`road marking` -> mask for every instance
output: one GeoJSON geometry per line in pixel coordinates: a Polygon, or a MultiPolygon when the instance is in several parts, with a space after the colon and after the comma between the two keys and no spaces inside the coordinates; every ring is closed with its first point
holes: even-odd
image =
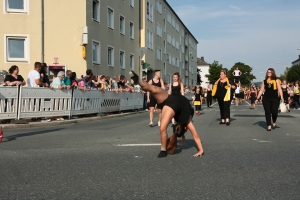
{"type": "Polygon", "coordinates": [[[271,143],[273,141],[267,141],[254,139],[252,140],[255,141],[262,143],[271,143]]]}
{"type": "Polygon", "coordinates": [[[142,146],[159,146],[162,144],[158,143],[155,143],[151,144],[117,144],[113,146],[127,147],[142,146]]]}

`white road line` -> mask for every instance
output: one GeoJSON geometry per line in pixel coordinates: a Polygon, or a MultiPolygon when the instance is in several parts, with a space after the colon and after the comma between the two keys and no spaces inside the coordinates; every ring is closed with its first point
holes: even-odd
{"type": "Polygon", "coordinates": [[[153,143],[155,144],[117,144],[113,146],[127,147],[142,146],[159,146],[162,144],[158,143],[153,143]]]}

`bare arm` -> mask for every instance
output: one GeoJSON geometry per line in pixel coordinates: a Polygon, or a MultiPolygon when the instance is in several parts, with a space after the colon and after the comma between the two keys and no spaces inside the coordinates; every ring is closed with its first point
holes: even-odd
{"type": "Polygon", "coordinates": [[[161,84],[161,88],[165,90],[165,86],[163,81],[164,80],[160,79],[161,84]]]}
{"type": "Polygon", "coordinates": [[[276,82],[278,90],[279,93],[282,101],[283,103],[283,94],[281,86],[279,81],[277,78],[276,82]]]}
{"type": "Polygon", "coordinates": [[[200,138],[193,124],[191,123],[193,122],[189,122],[188,126],[187,124],[187,129],[189,129],[191,133],[198,148],[198,153],[197,153],[192,156],[197,157],[201,157],[204,152],[202,145],[201,139],[200,138]]]}
{"type": "MultiPolygon", "coordinates": [[[[147,102],[150,102],[150,93],[151,92],[147,91],[147,102]]],[[[148,84],[152,85],[152,81],[151,79],[148,83],[148,84]]]]}
{"type": "Polygon", "coordinates": [[[173,94],[172,93],[172,84],[174,83],[170,84],[168,92],[169,95],[173,94]]]}
{"type": "Polygon", "coordinates": [[[261,96],[265,89],[264,90],[265,86],[264,88],[264,82],[262,82],[261,89],[258,95],[257,96],[256,102],[255,100],[256,104],[258,102],[257,98],[258,100],[261,96]]]}
{"type": "Polygon", "coordinates": [[[184,87],[182,82],[180,87],[181,89],[181,93],[184,97],[184,87]]]}

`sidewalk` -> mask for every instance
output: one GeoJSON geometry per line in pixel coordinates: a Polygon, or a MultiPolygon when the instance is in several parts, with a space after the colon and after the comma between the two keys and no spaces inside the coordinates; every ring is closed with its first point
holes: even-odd
{"type": "Polygon", "coordinates": [[[85,117],[74,119],[66,119],[62,121],[53,120],[49,122],[37,121],[33,122],[31,121],[27,124],[0,124],[0,128],[4,130],[7,129],[17,129],[21,128],[40,127],[48,127],[58,125],[62,125],[71,124],[89,121],[93,121],[106,119],[120,117],[141,113],[148,112],[144,110],[140,110],[132,112],[134,111],[124,113],[107,115],[102,115],[90,117],[85,117]]]}

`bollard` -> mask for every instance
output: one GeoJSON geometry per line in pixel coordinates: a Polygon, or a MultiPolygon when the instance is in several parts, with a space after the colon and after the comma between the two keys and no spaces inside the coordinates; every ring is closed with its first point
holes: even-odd
{"type": "Polygon", "coordinates": [[[3,136],[3,131],[1,126],[0,135],[0,144],[2,142],[3,136]]]}

